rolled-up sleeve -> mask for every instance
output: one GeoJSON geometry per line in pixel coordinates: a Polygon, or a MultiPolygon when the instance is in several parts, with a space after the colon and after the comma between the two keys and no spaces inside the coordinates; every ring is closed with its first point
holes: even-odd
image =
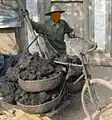
{"type": "Polygon", "coordinates": [[[63,22],[65,22],[64,25],[64,30],[65,34],[67,34],[73,31],[73,29],[68,25],[66,21],[63,22]]]}
{"type": "Polygon", "coordinates": [[[75,37],[75,34],[73,30],[67,23],[68,22],[65,22],[64,31],[65,34],[68,34],[68,37],[73,38],[75,37]]]}

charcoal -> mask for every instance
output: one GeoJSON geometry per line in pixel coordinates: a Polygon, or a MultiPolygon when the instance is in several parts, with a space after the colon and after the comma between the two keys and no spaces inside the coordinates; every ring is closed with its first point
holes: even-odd
{"type": "Polygon", "coordinates": [[[59,95],[60,89],[61,88],[59,85],[58,87],[54,89],[47,92],[32,93],[26,92],[22,90],[19,88],[18,89],[15,93],[16,93],[15,97],[16,95],[15,100],[25,105],[39,105],[45,103],[54,99],[59,95]]]}
{"type": "Polygon", "coordinates": [[[27,79],[32,80],[36,80],[36,75],[34,74],[29,74],[29,78],[27,79]]]}
{"type": "Polygon", "coordinates": [[[30,102],[29,100],[27,104],[32,105],[37,105],[42,103],[38,101],[40,100],[39,99],[38,94],[30,94],[29,97],[30,102]]]}
{"type": "Polygon", "coordinates": [[[28,80],[29,76],[28,72],[24,71],[20,73],[20,78],[26,80],[28,80]]]}
{"type": "Polygon", "coordinates": [[[54,89],[47,92],[40,92],[32,93],[26,92],[21,89],[17,83],[16,85],[13,83],[5,82],[5,83],[1,85],[0,90],[0,91],[2,94],[3,100],[8,103],[12,104],[16,104],[17,101],[25,105],[39,105],[52,100],[56,98],[59,94],[60,88],[62,87],[58,87],[54,89]]]}
{"type": "Polygon", "coordinates": [[[16,91],[16,87],[13,83],[5,82],[1,84],[0,88],[0,92],[1,92],[3,96],[8,96],[6,95],[12,94],[16,91]]]}
{"type": "MultiPolygon", "coordinates": [[[[78,67],[70,66],[61,65],[63,70],[64,75],[66,76],[67,72],[68,74],[68,81],[70,81],[75,82],[73,81],[77,80],[77,78],[81,75],[83,71],[82,67],[78,67]]],[[[60,56],[58,59],[56,56],[55,60],[62,62],[70,63],[75,64],[81,65],[82,63],[79,57],[75,55],[73,56],[66,55],[64,56],[60,56]]],[[[57,68],[58,70],[58,67],[57,68]]]]}
{"type": "Polygon", "coordinates": [[[42,104],[50,100],[51,96],[46,93],[47,92],[33,93],[27,93],[29,92],[26,93],[21,97],[18,98],[18,101],[23,104],[26,105],[37,105],[42,104]]]}
{"type": "Polygon", "coordinates": [[[40,102],[41,104],[46,102],[46,101],[50,100],[51,96],[50,98],[50,94],[49,96],[46,92],[40,92],[39,95],[40,102]]]}
{"type": "Polygon", "coordinates": [[[53,59],[56,61],[65,62],[67,62],[67,55],[63,55],[58,57],[57,56],[53,59]]]}
{"type": "Polygon", "coordinates": [[[75,56],[69,56],[68,54],[67,58],[67,62],[77,64],[81,64],[82,63],[78,56],[74,55],[75,56]]]}
{"type": "Polygon", "coordinates": [[[22,90],[23,89],[19,88],[19,85],[15,93],[15,101],[19,101],[18,100],[21,96],[22,90]]]}
{"type": "MultiPolygon", "coordinates": [[[[25,52],[20,58],[18,62],[15,67],[12,67],[7,70],[5,77],[6,81],[15,82],[19,81],[18,80],[18,76],[20,76],[21,79],[26,80],[38,80],[42,79],[46,77],[47,78],[54,76],[57,74],[57,71],[55,70],[56,66],[55,67],[50,64],[49,60],[47,60],[44,58],[40,58],[38,54],[38,53],[33,54],[35,55],[31,55],[28,53],[25,54],[25,52]]],[[[61,70],[59,69],[58,69],[59,71],[61,70]]],[[[58,65],[57,67],[59,67],[58,65]]]]}
{"type": "MultiPolygon", "coordinates": [[[[16,104],[17,101],[25,105],[39,105],[54,99],[58,96],[62,87],[62,84],[61,84],[56,88],[52,90],[45,92],[32,93],[26,92],[21,89],[18,84],[18,77],[20,76],[21,79],[26,80],[43,80],[54,77],[55,76],[60,72],[62,72],[62,66],[56,64],[52,61],[55,60],[57,60],[62,62],[66,62],[78,64],[82,64],[81,63],[80,59],[76,56],[72,56],[72,57],[65,55],[59,57],[53,58],[53,60],[46,60],[45,58],[40,58],[38,53],[36,53],[33,55],[27,52],[28,53],[24,53],[20,58],[18,62],[14,67],[10,67],[6,73],[5,76],[5,83],[1,85],[0,90],[5,101],[11,104],[16,104]]],[[[77,67],[73,67],[71,66],[69,71],[69,75],[68,82],[70,78],[71,79],[70,81],[76,80],[82,73],[82,68],[77,67]]],[[[65,78],[66,74],[62,74],[62,83],[65,78]]],[[[66,67],[65,65],[66,70],[64,71],[67,71],[68,70],[68,66],[66,67]]]]}
{"type": "Polygon", "coordinates": [[[5,77],[6,81],[11,82],[17,82],[19,74],[19,72],[20,72],[18,68],[14,67],[10,67],[7,71],[5,75],[5,77]]]}
{"type": "Polygon", "coordinates": [[[3,97],[4,102],[8,102],[7,103],[15,105],[16,103],[15,98],[16,97],[12,94],[8,95],[3,97]]]}
{"type": "Polygon", "coordinates": [[[79,76],[82,72],[82,67],[78,67],[70,66],[68,72],[69,76],[79,76]]]}
{"type": "Polygon", "coordinates": [[[15,104],[15,94],[14,94],[16,90],[16,86],[14,84],[7,82],[3,82],[5,83],[2,83],[0,87],[0,91],[2,95],[4,101],[11,104],[15,104]]]}

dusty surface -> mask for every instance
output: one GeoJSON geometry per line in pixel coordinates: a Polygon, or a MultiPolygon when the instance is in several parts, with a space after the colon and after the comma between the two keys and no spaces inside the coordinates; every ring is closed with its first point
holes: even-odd
{"type": "MultiPolygon", "coordinates": [[[[83,111],[80,98],[80,93],[79,93],[77,94],[76,95],[74,102],[65,109],[62,111],[60,115],[62,116],[61,119],[62,120],[89,120],[87,119],[86,118],[83,111]]],[[[91,70],[93,78],[100,78],[108,80],[112,80],[112,67],[92,67],[92,72],[91,70]]],[[[100,118],[100,120],[106,120],[108,119],[104,119],[100,118]]],[[[111,120],[110,118],[109,120],[111,120]]]]}
{"type": "MultiPolygon", "coordinates": [[[[50,118],[46,117],[47,116],[42,117],[39,115],[33,115],[26,113],[21,110],[17,109],[10,109],[12,110],[4,111],[4,114],[0,116],[0,120],[51,120],[50,118]]],[[[51,119],[53,120],[55,120],[55,119],[51,119]]]]}
{"type": "Polygon", "coordinates": [[[0,44],[1,42],[0,47],[0,53],[8,54],[12,53],[10,54],[16,54],[18,50],[18,45],[17,45],[14,32],[15,32],[15,29],[1,29],[0,32],[0,44]]]}

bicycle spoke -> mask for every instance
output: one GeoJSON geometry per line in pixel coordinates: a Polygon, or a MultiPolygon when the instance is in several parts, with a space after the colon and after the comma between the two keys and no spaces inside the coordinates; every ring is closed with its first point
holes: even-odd
{"type": "Polygon", "coordinates": [[[82,92],[83,94],[81,95],[83,95],[82,99],[83,99],[82,101],[83,107],[85,111],[86,115],[90,115],[94,120],[112,120],[112,89],[110,89],[111,85],[107,84],[109,83],[104,80],[98,79],[93,79],[91,83],[90,81],[89,88],[87,84],[85,86],[82,92]],[[108,108],[109,110],[108,106],[111,105],[111,109],[109,111],[108,108]],[[103,117],[103,119],[101,119],[99,118],[103,117]]]}
{"type": "MultiPolygon", "coordinates": [[[[104,108],[103,104],[103,100],[98,92],[97,93],[98,86],[94,86],[95,88],[96,97],[98,98],[100,105],[101,106],[97,106],[100,108],[98,108],[100,111],[103,106],[104,108]]],[[[100,91],[99,90],[99,92],[100,92],[100,91]]]]}

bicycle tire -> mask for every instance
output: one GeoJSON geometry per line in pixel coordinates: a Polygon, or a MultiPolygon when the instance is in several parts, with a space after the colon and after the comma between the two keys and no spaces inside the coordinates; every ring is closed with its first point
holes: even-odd
{"type": "MultiPolygon", "coordinates": [[[[101,108],[99,108],[99,110],[98,109],[98,108],[97,109],[94,113],[90,113],[91,110],[89,110],[89,108],[87,108],[87,106],[86,102],[87,102],[85,98],[86,93],[87,95],[88,88],[88,84],[85,83],[85,85],[83,87],[81,95],[81,100],[83,109],[86,116],[91,120],[94,120],[92,119],[96,120],[96,118],[100,116],[101,111],[104,111],[102,110],[100,110],[101,108]]],[[[96,84],[101,85],[99,86],[103,85],[105,87],[103,88],[102,89],[106,88],[107,89],[111,92],[110,93],[109,95],[107,94],[108,97],[105,98],[108,98],[109,102],[110,105],[112,103],[111,99],[110,101],[109,98],[112,99],[112,84],[111,84],[105,80],[101,79],[96,79],[98,78],[94,79],[91,79],[89,82],[89,87],[92,87],[90,86],[95,85],[96,88],[96,84]]],[[[92,99],[94,97],[96,97],[92,95],[92,99]]],[[[95,99],[92,101],[96,102],[95,99]]],[[[90,97],[90,92],[89,94],[89,99],[90,97]]],[[[91,108],[90,109],[95,109],[93,108],[89,107],[91,108]]],[[[95,95],[98,97],[100,96],[95,95]]],[[[98,105],[97,108],[99,106],[101,105],[98,105]]],[[[90,101],[92,102],[91,99],[90,101]]],[[[100,92],[101,90],[100,88],[100,92]]],[[[101,107],[103,108],[103,109],[105,108],[101,107]]],[[[107,120],[109,120],[108,118],[107,120]]]]}

